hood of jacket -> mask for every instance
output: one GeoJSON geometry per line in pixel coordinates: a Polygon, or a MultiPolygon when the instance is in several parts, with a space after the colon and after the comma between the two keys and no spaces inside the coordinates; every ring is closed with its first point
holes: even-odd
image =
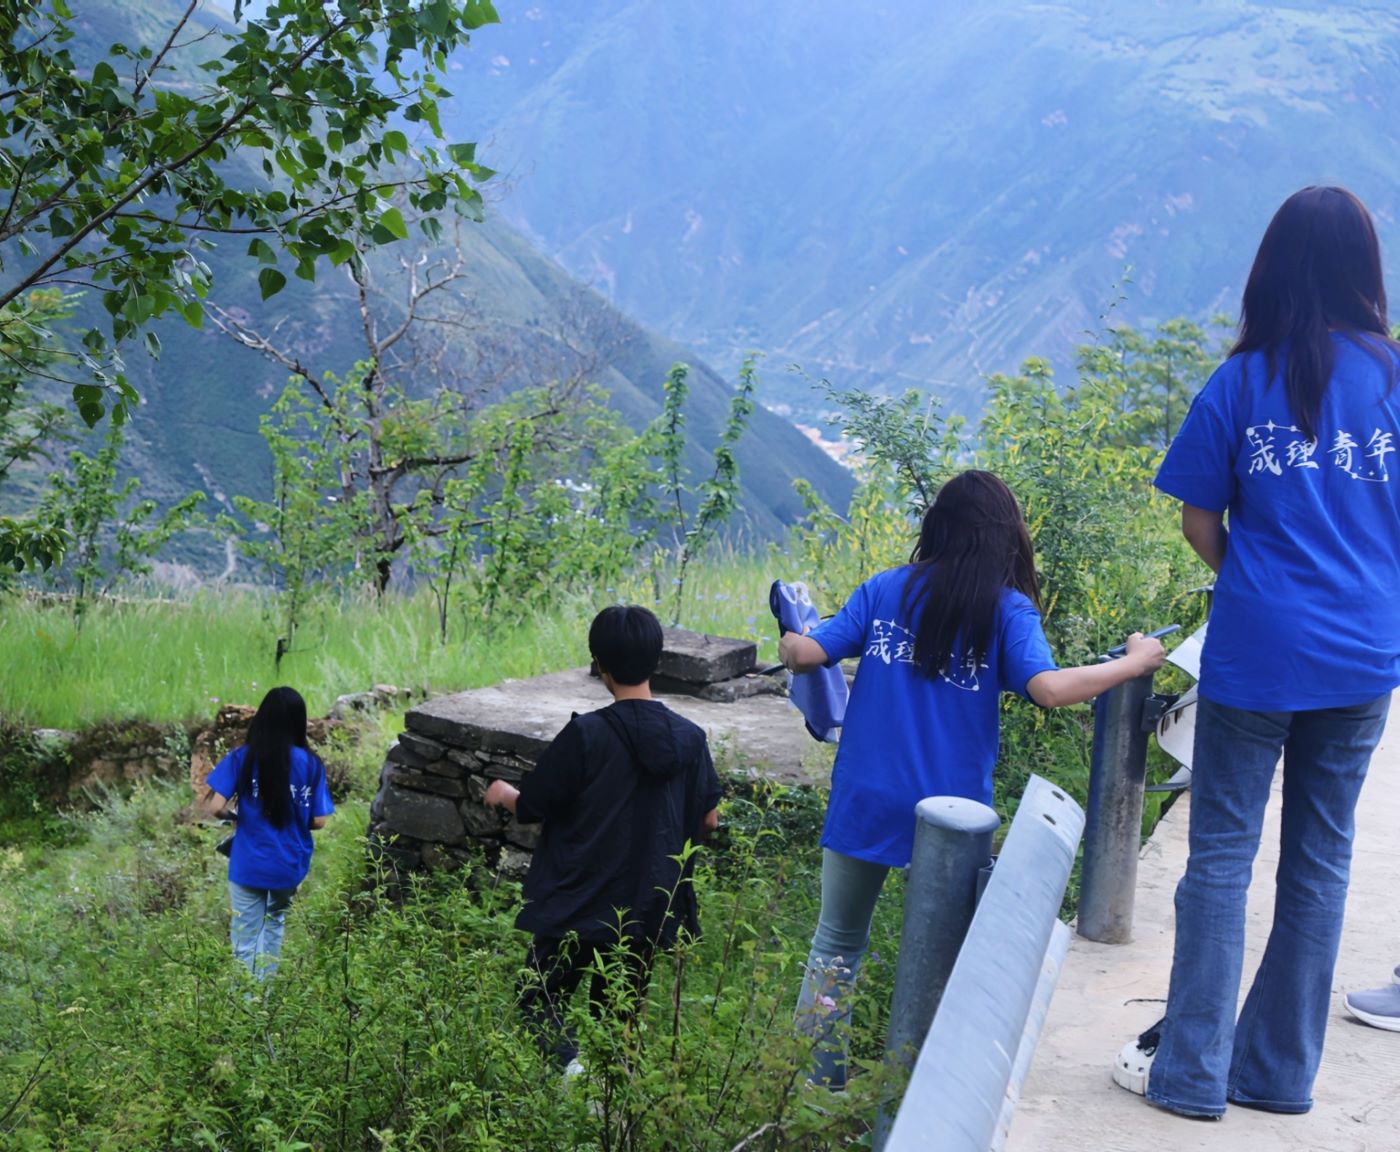
{"type": "Polygon", "coordinates": [[[680,718],[658,701],[652,700],[618,700],[599,713],[631,755],[634,764],[643,777],[668,778],[681,772],[688,759],[685,744],[690,734],[675,722],[680,718]]]}

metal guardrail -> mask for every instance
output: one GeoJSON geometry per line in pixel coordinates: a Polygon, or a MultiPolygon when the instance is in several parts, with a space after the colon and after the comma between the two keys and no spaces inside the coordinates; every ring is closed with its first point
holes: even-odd
{"type": "MultiPolygon", "coordinates": [[[[905,896],[902,933],[886,1042],[886,1060],[912,1066],[940,1002],[977,907],[981,875],[991,861],[992,836],[1002,821],[993,809],[978,802],[958,797],[935,797],[922,800],[916,807],[916,831],[905,896]]],[[[877,1151],[884,1146],[893,1117],[884,1108],[875,1120],[874,1147],[877,1151]]]]}
{"type": "Polygon", "coordinates": [[[1035,1046],[1068,937],[1057,917],[1084,826],[1084,812],[1065,793],[1041,777],[1031,777],[995,867],[960,948],[884,1147],[885,1152],[984,1152],[1000,1146],[1035,1046]]]}

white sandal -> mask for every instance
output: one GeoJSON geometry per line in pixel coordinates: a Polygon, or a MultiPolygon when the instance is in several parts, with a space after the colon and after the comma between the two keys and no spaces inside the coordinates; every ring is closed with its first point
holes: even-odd
{"type": "Polygon", "coordinates": [[[1112,1078],[1117,1085],[1139,1096],[1145,1096],[1151,1067],[1154,1060],[1160,1040],[1161,1027],[1165,1020],[1161,1020],[1134,1039],[1125,1044],[1118,1054],[1112,1069],[1112,1078]]]}

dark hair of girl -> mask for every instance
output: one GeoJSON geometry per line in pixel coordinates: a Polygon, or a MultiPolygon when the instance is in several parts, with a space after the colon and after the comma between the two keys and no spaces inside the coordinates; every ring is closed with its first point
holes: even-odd
{"type": "Polygon", "coordinates": [[[994,642],[1000,598],[1004,588],[1019,590],[1040,608],[1039,589],[1031,540],[1016,498],[1004,482],[990,472],[970,469],[945,482],[923,519],[919,540],[910,560],[913,568],[905,587],[903,603],[910,615],[916,615],[914,658],[920,671],[931,678],[945,672],[955,655],[981,662],[994,642]]]}
{"type": "Polygon", "coordinates": [[[1341,187],[1307,187],[1289,197],[1277,211],[1263,236],[1243,296],[1238,339],[1231,354],[1265,351],[1268,376],[1272,380],[1284,355],[1284,381],[1289,407],[1304,436],[1316,440],[1319,411],[1335,361],[1331,330],[1342,330],[1388,370],[1392,387],[1395,380],[1395,357],[1400,348],[1389,336],[1387,305],[1378,240],[1369,212],[1357,197],[1341,187]]]}
{"type": "Polygon", "coordinates": [[[237,786],[239,797],[252,797],[256,778],[258,803],[263,816],[274,828],[285,828],[291,821],[294,812],[291,793],[291,748],[307,749],[307,711],[305,701],[295,689],[288,687],[275,687],[266,694],[249,725],[237,786]]]}

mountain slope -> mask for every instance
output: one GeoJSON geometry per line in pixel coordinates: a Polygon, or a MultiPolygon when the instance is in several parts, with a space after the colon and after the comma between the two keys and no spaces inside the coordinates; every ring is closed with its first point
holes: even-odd
{"type": "MultiPolygon", "coordinates": [[[[688,464],[697,480],[712,466],[708,454],[725,420],[733,379],[723,379],[686,349],[646,330],[576,283],[505,224],[490,221],[461,230],[467,277],[461,289],[472,332],[454,354],[467,364],[481,363],[492,387],[544,382],[559,366],[586,363],[588,381],[607,389],[612,406],[637,428],[660,412],[663,379],[673,362],[683,359],[692,365],[687,406],[688,464]],[[488,369],[469,341],[479,341],[507,365],[488,369]]],[[[127,366],[144,400],[130,434],[134,466],[147,492],[168,501],[199,485],[224,494],[267,492],[272,464],[258,432],[258,420],[286,381],[288,371],[207,326],[201,333],[171,322],[159,327],[164,350],[158,362],[132,349],[127,366]]],[[[218,300],[263,333],[277,327],[279,341],[316,368],[345,373],[364,352],[353,298],[345,274],[327,269],[314,287],[293,280],[282,294],[263,304],[258,297],[255,265],[241,255],[214,256],[218,300]]],[[[760,539],[775,539],[802,511],[791,481],[805,477],[835,506],[845,506],[852,478],[781,418],[759,408],[739,449],[743,509],[733,526],[760,539]]],[[[399,251],[382,249],[375,262],[391,285],[399,251]]],[[[426,375],[415,384],[431,392],[436,382],[426,375]]]]}
{"type": "MultiPolygon", "coordinates": [[[[450,356],[457,364],[479,369],[483,390],[543,383],[566,365],[609,391],[614,406],[637,427],[659,412],[663,379],[675,359],[692,363],[688,408],[689,464],[697,480],[713,467],[708,453],[725,421],[732,382],[707,369],[692,352],[645,330],[576,282],[504,224],[494,219],[482,226],[464,225],[461,234],[467,273],[461,287],[463,313],[470,319],[450,356]]],[[[267,495],[272,462],[258,433],[258,420],[282,387],[288,372],[216,332],[211,324],[198,333],[173,320],[156,326],[165,351],[154,362],[136,344],[126,349],[128,374],[141,392],[143,402],[128,436],[132,470],[143,479],[143,492],[169,503],[197,486],[208,488],[223,505],[233,494],[267,495]]],[[[275,329],[279,345],[292,348],[313,370],[344,374],[365,351],[354,296],[344,272],[323,266],[314,286],[291,278],[286,290],[266,303],[259,298],[256,263],[243,255],[246,238],[232,238],[202,256],[215,270],[214,300],[264,334],[275,329]]],[[[852,479],[787,423],[760,410],[739,448],[743,511],[735,526],[766,539],[776,538],[801,511],[791,480],[804,476],[833,504],[844,505],[852,479]]],[[[114,42],[155,47],[162,43],[186,6],[181,0],[88,1],[75,6],[73,54],[80,69],[91,67],[114,42]]],[[[231,14],[213,6],[201,8],[174,71],[161,74],[163,84],[198,85],[197,60],[219,49],[219,40],[194,34],[227,23],[231,14]]],[[[401,258],[418,259],[420,246],[411,241],[379,249],[369,257],[393,297],[401,258]]],[[[99,324],[106,321],[90,292],[82,307],[84,320],[99,324]]],[[[439,383],[425,371],[410,385],[426,395],[439,383]]],[[[255,172],[260,158],[240,156],[229,162],[255,172]]],[[[465,128],[461,138],[473,139],[481,133],[465,128]]],[[[21,494],[32,494],[32,474],[21,494]]]]}
{"type": "MultiPolygon", "coordinates": [[[[1400,152],[1385,96],[1400,86],[1400,13],[1390,7],[1229,0],[942,4],[887,0],[857,9],[828,0],[672,5],[660,0],[599,0],[583,13],[565,0],[536,0],[461,55],[458,91],[461,114],[492,124],[483,156],[504,171],[512,189],[500,209],[567,267],[643,320],[726,364],[755,346],[854,384],[887,391],[917,384],[975,412],[984,373],[1010,369],[1033,352],[1063,363],[1105,312],[1136,323],[1234,309],[1256,240],[1281,198],[1305,183],[1344,182],[1370,203],[1387,234],[1400,210],[1400,152]]],[[[811,409],[812,395],[791,384],[784,398],[811,409]]]]}

